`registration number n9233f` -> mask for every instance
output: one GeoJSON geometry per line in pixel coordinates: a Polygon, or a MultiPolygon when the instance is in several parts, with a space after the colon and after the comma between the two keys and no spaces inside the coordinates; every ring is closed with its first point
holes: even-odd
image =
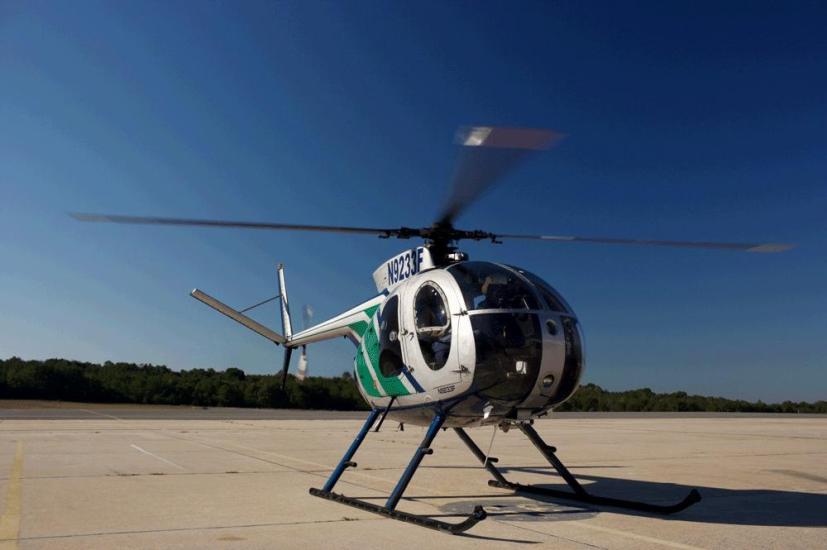
{"type": "Polygon", "coordinates": [[[386,264],[388,286],[393,285],[419,272],[422,268],[423,252],[424,248],[416,248],[405,252],[390,260],[386,264]]]}
{"type": "Polygon", "coordinates": [[[434,265],[429,250],[425,247],[418,247],[402,252],[380,264],[373,274],[374,281],[378,292],[389,292],[391,288],[395,286],[399,283],[425,270],[432,269],[434,265]]]}

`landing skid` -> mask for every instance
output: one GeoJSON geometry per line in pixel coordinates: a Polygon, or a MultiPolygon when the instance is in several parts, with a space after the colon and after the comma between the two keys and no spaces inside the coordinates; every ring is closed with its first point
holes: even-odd
{"type": "MultiPolygon", "coordinates": [[[[439,413],[434,417],[422,441],[384,506],[332,492],[345,469],[357,466],[352,459],[382,410],[373,409],[361,429],[322,489],[310,488],[309,494],[394,519],[452,534],[461,534],[488,517],[486,511],[480,506],[476,506],[466,519],[456,524],[446,522],[430,517],[396,510],[397,505],[417,469],[425,456],[434,453],[430,446],[445,421],[445,416],[439,413]]],[[[555,448],[545,443],[529,423],[523,423],[518,426],[544,457],[571,488],[572,492],[509,482],[495,464],[498,459],[485,455],[462,428],[453,428],[460,438],[494,478],[488,482],[490,486],[512,490],[519,493],[545,496],[601,505],[666,515],[678,512],[701,500],[700,494],[694,489],[680,502],[670,505],[662,505],[590,495],[557,457],[555,448]]]]}
{"type": "Polygon", "coordinates": [[[488,516],[482,506],[476,506],[471,514],[462,522],[453,524],[425,516],[395,510],[397,505],[424,456],[434,453],[430,446],[445,421],[445,417],[441,414],[436,415],[430,425],[423,440],[384,506],[379,505],[333,492],[333,488],[342,474],[347,468],[356,466],[352,459],[376,419],[381,411],[375,408],[369,415],[364,425],[322,489],[311,488],[309,491],[311,495],[348,505],[366,511],[382,515],[386,517],[453,534],[460,534],[466,531],[488,516]]]}
{"type": "Polygon", "coordinates": [[[497,459],[493,457],[486,457],[480,449],[462,428],[454,428],[456,433],[488,471],[495,479],[488,482],[489,486],[511,490],[521,493],[559,498],[592,504],[635,510],[656,514],[667,515],[681,511],[701,500],[701,495],[696,489],[692,489],[688,495],[680,502],[670,505],[660,505],[636,501],[603,497],[589,494],[557,457],[555,448],[545,443],[529,423],[523,423],[518,426],[544,457],[572,489],[572,492],[509,482],[495,465],[497,459]]]}
{"type": "Polygon", "coordinates": [[[366,501],[345,496],[334,492],[326,492],[318,489],[310,488],[310,494],[316,496],[351,506],[366,511],[382,515],[394,519],[453,534],[461,534],[486,518],[487,514],[481,506],[476,506],[471,514],[462,522],[455,524],[442,521],[429,517],[386,508],[366,501]]]}

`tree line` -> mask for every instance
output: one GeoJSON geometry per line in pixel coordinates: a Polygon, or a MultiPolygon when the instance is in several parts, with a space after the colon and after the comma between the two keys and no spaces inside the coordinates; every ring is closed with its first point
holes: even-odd
{"type": "Polygon", "coordinates": [[[557,409],[561,411],[606,412],[737,412],[760,413],[827,413],[827,401],[821,400],[813,403],[785,401],[781,403],[770,404],[759,401],[755,402],[697,395],[690,395],[682,391],[667,393],[655,393],[649,388],[612,392],[590,383],[581,386],[571,399],[557,409]]]}
{"type": "Polygon", "coordinates": [[[338,377],[309,377],[300,383],[290,374],[283,390],[281,375],[249,375],[239,368],[229,368],[223,371],[211,369],[198,369],[175,371],[165,366],[114,362],[99,364],[62,359],[28,360],[13,357],[6,360],[0,360],[0,399],[35,399],[85,402],[276,408],[291,408],[341,410],[367,409],[350,374],[346,373],[338,377]]]}
{"type": "MultiPolygon", "coordinates": [[[[14,357],[0,361],[0,399],[34,399],[82,402],[217,406],[343,410],[365,410],[369,407],[362,399],[352,375],[348,372],[336,377],[308,377],[302,383],[289,374],[286,386],[282,390],[281,374],[253,375],[235,367],[220,371],[212,369],[173,370],[165,366],[107,362],[100,364],[61,359],[27,360],[14,357]]],[[[590,383],[580,387],[573,397],[557,410],[564,411],[602,411],[609,412],[632,411],[806,413],[827,413],[827,400],[813,403],[785,401],[777,404],[692,395],[683,392],[655,393],[649,388],[612,392],[590,383]]]]}

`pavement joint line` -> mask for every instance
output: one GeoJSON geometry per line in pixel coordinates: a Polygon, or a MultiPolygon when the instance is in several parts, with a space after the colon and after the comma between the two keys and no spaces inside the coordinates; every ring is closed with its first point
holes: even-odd
{"type": "Polygon", "coordinates": [[[22,488],[23,442],[18,439],[15,456],[9,479],[3,515],[0,520],[0,549],[17,549],[20,529],[22,501],[22,488]]]}
{"type": "MultiPolygon", "coordinates": [[[[260,461],[282,467],[296,473],[301,473],[326,480],[329,476],[329,469],[325,467],[324,473],[318,473],[314,470],[305,470],[256,456],[238,451],[225,448],[218,445],[210,445],[201,441],[189,438],[177,437],[166,434],[173,439],[197,443],[211,449],[215,449],[260,461]]],[[[379,492],[377,489],[351,481],[341,479],[339,482],[355,487],[372,491],[379,492]]],[[[276,474],[281,472],[272,472],[276,474]]]]}
{"type": "MultiPolygon", "coordinates": [[[[361,518],[347,517],[341,519],[283,522],[276,522],[253,524],[225,525],[215,526],[203,526],[172,528],[133,530],[109,531],[47,535],[21,537],[20,540],[27,541],[73,538],[108,536],[129,535],[172,532],[203,531],[234,529],[243,529],[265,527],[275,527],[332,523],[340,523],[356,521],[378,521],[388,519],[381,517],[367,517],[361,518]]],[[[4,542],[0,538],[0,543],[4,542]]]]}
{"type": "Polygon", "coordinates": [[[769,472],[775,474],[780,474],[791,477],[801,479],[805,479],[808,481],[817,481],[821,483],[827,483],[827,477],[825,477],[807,472],[800,472],[797,470],[764,470],[765,472],[769,472]]]}
{"type": "Polygon", "coordinates": [[[183,470],[186,468],[172,461],[157,455],[138,446],[134,444],[129,445],[135,449],[142,453],[146,454],[155,458],[163,462],[183,470]]]}
{"type": "MultiPolygon", "coordinates": [[[[763,434],[732,432],[723,432],[719,433],[702,431],[692,431],[680,430],[680,435],[700,435],[723,439],[728,439],[734,437],[769,439],[786,439],[826,441],[827,437],[805,436],[798,436],[763,434]]],[[[634,428],[616,428],[615,426],[614,431],[645,433],[667,434],[676,433],[672,430],[660,429],[634,428]]]]}
{"type": "MultiPolygon", "coordinates": [[[[278,453],[267,451],[233,443],[228,444],[230,445],[245,450],[263,454],[275,456],[279,458],[323,468],[330,473],[335,467],[289,456],[278,453]]],[[[351,470],[347,472],[352,475],[356,475],[365,478],[383,482],[394,486],[398,482],[381,477],[363,473],[355,470],[351,470]]],[[[409,487],[415,488],[433,494],[438,494],[434,491],[420,485],[410,484],[409,487]]],[[[294,470],[310,474],[314,472],[297,468],[294,470]]],[[[188,438],[175,438],[178,439],[183,439],[191,441],[200,442],[196,439],[188,438]]],[[[275,464],[286,467],[286,465],[273,462],[275,464]]],[[[398,469],[404,470],[404,465],[398,469]]],[[[251,458],[261,458],[253,456],[251,458]]],[[[226,450],[225,448],[217,447],[226,450]]]]}
{"type": "Polygon", "coordinates": [[[581,528],[599,531],[618,536],[634,539],[643,542],[652,543],[683,550],[704,550],[703,548],[648,536],[611,528],[600,526],[585,522],[570,522],[570,524],[581,528]]]}
{"type": "Polygon", "coordinates": [[[517,522],[497,519],[495,519],[496,522],[544,536],[563,540],[584,546],[591,548],[596,548],[602,550],[609,550],[609,548],[566,537],[559,535],[530,528],[517,522]]]}
{"type": "MultiPolygon", "coordinates": [[[[240,471],[216,471],[212,472],[208,471],[201,472],[193,471],[187,471],[161,474],[154,472],[130,473],[112,471],[102,474],[70,475],[51,475],[27,476],[26,480],[71,480],[94,479],[124,478],[137,477],[156,477],[160,475],[173,477],[178,476],[195,476],[236,475],[240,476],[247,475],[275,475],[293,473],[298,472],[312,474],[319,474],[326,473],[328,470],[297,470],[285,466],[286,470],[262,470],[240,471]]],[[[0,477],[0,482],[9,480],[9,477],[0,477]]]]}
{"type": "MultiPolygon", "coordinates": [[[[804,451],[802,452],[757,453],[737,453],[719,454],[711,452],[700,455],[674,456],[653,456],[636,458],[622,457],[622,460],[631,463],[658,461],[685,460],[715,460],[725,458],[752,457],[798,456],[820,455],[827,454],[827,451],[804,451]]],[[[619,462],[620,458],[612,462],[619,462]]]]}
{"type": "Polygon", "coordinates": [[[87,413],[104,417],[116,420],[123,422],[124,420],[116,416],[99,412],[97,411],[86,409],[77,409],[87,413]]]}

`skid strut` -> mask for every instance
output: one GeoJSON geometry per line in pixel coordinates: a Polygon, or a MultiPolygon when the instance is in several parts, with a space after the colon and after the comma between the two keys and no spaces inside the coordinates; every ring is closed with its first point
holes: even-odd
{"type": "Polygon", "coordinates": [[[424,438],[388,499],[383,507],[379,505],[333,492],[333,488],[345,469],[356,466],[352,459],[379,414],[381,410],[373,409],[362,428],[322,489],[310,488],[309,494],[395,519],[453,534],[463,533],[487,517],[485,510],[480,506],[476,506],[471,514],[462,522],[455,524],[442,521],[426,516],[412,514],[396,510],[398,503],[425,455],[432,454],[431,444],[445,421],[444,415],[438,413],[432,421],[424,438]]]}
{"type": "Polygon", "coordinates": [[[455,432],[495,479],[488,482],[491,487],[508,489],[522,493],[560,498],[593,504],[629,509],[664,515],[672,514],[681,511],[701,500],[700,494],[695,488],[680,502],[670,505],[662,505],[590,495],[555,455],[556,449],[545,442],[529,423],[523,423],[518,426],[522,431],[571,488],[572,492],[509,482],[495,465],[498,459],[491,457],[486,458],[484,454],[462,428],[454,428],[455,432]]]}

